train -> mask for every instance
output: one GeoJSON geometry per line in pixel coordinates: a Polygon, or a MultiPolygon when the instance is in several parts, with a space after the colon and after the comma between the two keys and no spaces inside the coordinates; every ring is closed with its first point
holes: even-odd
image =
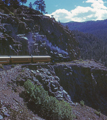
{"type": "Polygon", "coordinates": [[[44,62],[51,62],[51,56],[0,56],[0,64],[16,64],[27,63],[31,63],[44,62]]]}

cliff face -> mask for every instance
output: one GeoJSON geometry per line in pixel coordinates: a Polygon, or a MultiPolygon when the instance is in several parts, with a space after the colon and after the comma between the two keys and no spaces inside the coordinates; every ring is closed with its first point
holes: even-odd
{"type": "MultiPolygon", "coordinates": [[[[13,55],[32,55],[44,55],[49,54],[47,55],[61,54],[64,56],[70,56],[72,60],[73,59],[76,58],[79,56],[79,52],[78,45],[71,31],[62,26],[60,23],[56,22],[54,18],[51,18],[47,16],[41,15],[39,12],[37,15],[37,11],[34,10],[30,11],[30,9],[24,6],[19,8],[17,8],[21,10],[21,12],[19,15],[16,11],[14,14],[15,15],[9,14],[3,14],[6,12],[0,12],[0,24],[1,22],[0,29],[0,33],[1,41],[2,45],[0,54],[3,55],[8,55],[6,54],[13,55]],[[5,50],[8,49],[8,51],[5,50]]],[[[8,12],[10,9],[11,8],[8,8],[8,12]]],[[[4,9],[3,6],[2,9],[4,9]]]]}
{"type": "Polygon", "coordinates": [[[107,93],[106,95],[107,87],[107,68],[106,68],[100,64],[93,61],[74,61],[74,62],[67,64],[59,64],[55,65],[55,71],[56,75],[60,78],[60,83],[63,87],[68,93],[71,97],[71,100],[74,102],[80,102],[82,100],[84,101],[86,105],[90,106],[98,110],[98,109],[102,111],[101,112],[107,115],[107,93]]]}

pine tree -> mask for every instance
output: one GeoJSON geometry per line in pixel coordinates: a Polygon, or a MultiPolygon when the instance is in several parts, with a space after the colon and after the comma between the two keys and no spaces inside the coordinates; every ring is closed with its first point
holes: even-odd
{"type": "Polygon", "coordinates": [[[32,9],[33,7],[32,3],[30,1],[29,6],[29,8],[32,9]]]}
{"type": "Polygon", "coordinates": [[[45,4],[44,0],[36,0],[34,3],[35,6],[36,4],[36,10],[40,11],[41,13],[45,13],[46,4],[45,4]]]}
{"type": "Polygon", "coordinates": [[[21,0],[19,1],[23,4],[22,5],[26,3],[28,1],[26,0],[21,0]]]}
{"type": "Polygon", "coordinates": [[[16,7],[20,6],[20,4],[18,0],[10,0],[9,2],[10,6],[15,7],[13,8],[18,8],[16,7]]]}

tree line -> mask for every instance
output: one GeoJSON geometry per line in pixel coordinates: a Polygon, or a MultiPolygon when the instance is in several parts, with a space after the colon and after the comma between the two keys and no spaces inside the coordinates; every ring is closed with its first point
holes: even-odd
{"type": "MultiPolygon", "coordinates": [[[[33,7],[34,5],[36,10],[41,12],[42,13],[47,13],[45,12],[46,6],[45,1],[43,0],[36,0],[34,3],[30,2],[29,4],[29,8],[32,9],[33,9],[33,7]]],[[[0,3],[2,3],[8,6],[11,6],[16,8],[19,7],[21,4],[23,4],[21,5],[26,4],[27,0],[0,0],[0,3]]]]}

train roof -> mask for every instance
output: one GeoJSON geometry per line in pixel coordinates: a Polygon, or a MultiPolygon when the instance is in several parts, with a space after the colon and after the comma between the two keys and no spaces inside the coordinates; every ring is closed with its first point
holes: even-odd
{"type": "Polygon", "coordinates": [[[11,58],[32,58],[30,57],[37,58],[51,58],[51,56],[11,56],[11,58]]]}
{"type": "Polygon", "coordinates": [[[11,58],[31,58],[31,56],[11,56],[11,58]]]}
{"type": "Polygon", "coordinates": [[[4,58],[2,59],[6,58],[10,58],[10,56],[0,56],[0,59],[4,58]]]}
{"type": "Polygon", "coordinates": [[[34,58],[51,58],[51,56],[31,56],[34,58]]]}
{"type": "Polygon", "coordinates": [[[0,58],[32,58],[30,57],[37,58],[51,58],[51,56],[0,56],[0,58]]]}

